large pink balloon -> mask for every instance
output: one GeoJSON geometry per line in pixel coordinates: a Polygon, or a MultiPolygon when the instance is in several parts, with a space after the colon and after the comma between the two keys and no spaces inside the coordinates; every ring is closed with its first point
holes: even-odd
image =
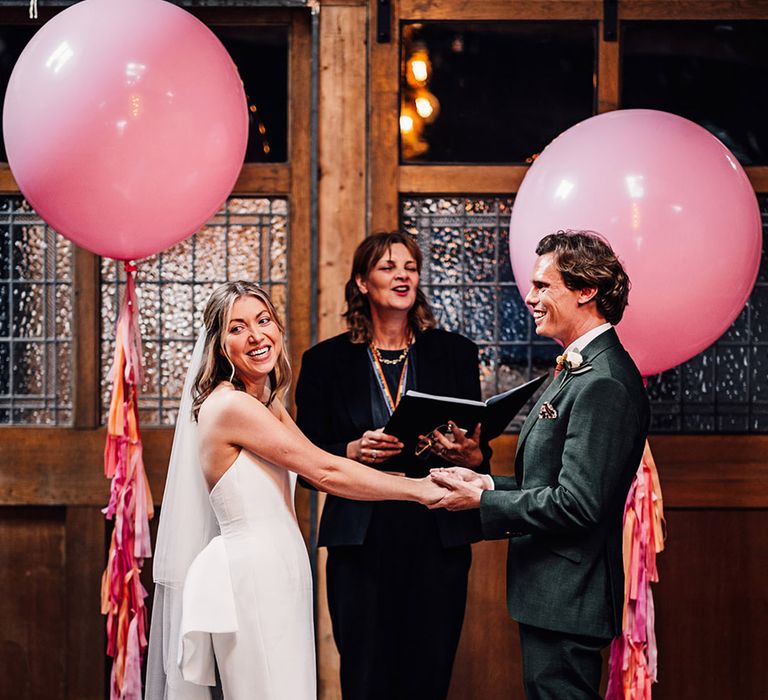
{"type": "Polygon", "coordinates": [[[729,150],[705,129],[679,116],[654,110],[621,110],[596,116],[577,124],[556,138],[538,157],[526,175],[514,203],[510,228],[510,254],[515,279],[523,295],[529,289],[537,242],[546,234],[561,229],[590,229],[605,235],[625,265],[633,286],[624,318],[616,330],[645,377],[683,363],[717,340],[742,310],[756,279],[762,247],[761,221],[755,194],[744,171],[729,150]]]}
{"type": "Polygon", "coordinates": [[[12,72],[4,105],[3,128],[10,167],[23,194],[50,225],[77,244],[100,255],[121,259],[137,259],[157,252],[189,236],[213,214],[230,193],[242,164],[247,140],[247,108],[241,81],[231,58],[213,33],[189,13],[163,0],[85,0],[60,13],[43,26],[26,47],[12,72]]]}

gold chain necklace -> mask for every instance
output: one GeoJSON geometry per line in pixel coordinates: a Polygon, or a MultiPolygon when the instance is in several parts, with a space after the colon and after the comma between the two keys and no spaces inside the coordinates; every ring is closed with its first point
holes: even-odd
{"type": "Polygon", "coordinates": [[[390,365],[395,365],[400,364],[407,356],[411,345],[407,345],[402,351],[400,355],[396,358],[392,359],[383,358],[378,348],[377,349],[372,343],[371,346],[376,357],[380,363],[390,365]]]}

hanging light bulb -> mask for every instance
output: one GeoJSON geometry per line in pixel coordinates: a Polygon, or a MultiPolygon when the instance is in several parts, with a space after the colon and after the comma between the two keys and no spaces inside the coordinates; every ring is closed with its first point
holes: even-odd
{"type": "Polygon", "coordinates": [[[404,102],[401,105],[399,122],[402,148],[402,155],[404,159],[409,160],[420,156],[428,150],[429,146],[427,142],[423,140],[422,136],[424,121],[418,114],[413,104],[404,102]]]}
{"type": "Polygon", "coordinates": [[[416,91],[414,98],[415,109],[419,116],[427,123],[431,123],[438,117],[440,110],[440,104],[436,96],[424,87],[416,91]]]}
{"type": "Polygon", "coordinates": [[[417,44],[406,63],[406,81],[412,87],[419,87],[423,86],[428,82],[431,72],[431,63],[425,47],[421,44],[417,44]]]}

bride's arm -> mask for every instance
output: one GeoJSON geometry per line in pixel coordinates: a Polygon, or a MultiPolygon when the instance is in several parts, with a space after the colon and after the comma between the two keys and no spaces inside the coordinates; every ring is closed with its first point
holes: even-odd
{"type": "Polygon", "coordinates": [[[412,479],[390,475],[364,466],[350,460],[327,453],[308,440],[295,425],[282,406],[278,410],[285,414],[278,416],[256,399],[243,392],[228,391],[215,393],[208,397],[201,408],[199,418],[202,440],[214,435],[217,442],[240,446],[270,462],[290,470],[306,478],[323,491],[357,500],[408,500],[431,504],[443,498],[444,490],[435,486],[430,479],[412,479]]]}

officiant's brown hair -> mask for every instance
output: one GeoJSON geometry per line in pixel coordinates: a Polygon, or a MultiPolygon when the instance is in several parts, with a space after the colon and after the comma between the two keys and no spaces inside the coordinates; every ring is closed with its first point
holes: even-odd
{"type": "MultiPolygon", "coordinates": [[[[395,244],[403,244],[416,262],[417,270],[421,275],[423,257],[421,251],[414,237],[409,234],[398,231],[374,233],[359,244],[354,254],[351,274],[345,286],[345,298],[347,306],[343,314],[350,334],[351,343],[358,344],[371,342],[373,332],[370,305],[367,295],[361,292],[356,281],[358,277],[364,280],[379,261],[395,244]]],[[[436,326],[436,321],[426,296],[420,286],[417,286],[415,303],[408,313],[408,321],[412,335],[436,326]]]]}
{"type": "Polygon", "coordinates": [[[598,310],[605,319],[613,325],[619,324],[627,305],[631,284],[622,264],[607,241],[599,234],[593,231],[575,230],[562,230],[546,236],[540,240],[535,251],[537,255],[554,254],[557,266],[567,288],[573,290],[580,290],[586,288],[594,288],[598,290],[595,299],[598,310]]]}
{"type": "Polygon", "coordinates": [[[245,281],[230,281],[219,286],[212,293],[206,305],[203,316],[205,339],[202,362],[193,388],[193,415],[196,420],[202,404],[221,381],[229,381],[239,390],[246,389],[236,374],[235,369],[224,348],[224,333],[228,326],[233,304],[237,299],[246,296],[254,297],[264,304],[283,337],[282,347],[274,368],[268,375],[270,392],[266,405],[269,406],[276,397],[281,398],[291,383],[291,372],[284,335],[284,326],[274,305],[267,292],[253,282],[245,281]]]}

